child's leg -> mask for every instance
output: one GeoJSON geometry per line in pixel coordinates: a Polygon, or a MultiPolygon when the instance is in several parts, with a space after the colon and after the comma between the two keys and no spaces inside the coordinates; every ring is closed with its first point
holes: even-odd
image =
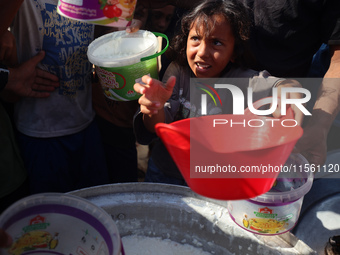
{"type": "Polygon", "coordinates": [[[72,190],[99,185],[110,183],[109,182],[106,162],[98,130],[94,122],[84,130],[76,134],[61,137],[49,138],[39,138],[31,137],[18,133],[18,141],[24,163],[28,173],[31,193],[52,192],[68,192],[72,190]]]}
{"type": "Polygon", "coordinates": [[[153,161],[152,157],[150,157],[148,163],[148,167],[145,178],[145,182],[163,183],[170,184],[181,185],[186,186],[185,180],[165,175],[161,170],[157,168],[153,161]]]}

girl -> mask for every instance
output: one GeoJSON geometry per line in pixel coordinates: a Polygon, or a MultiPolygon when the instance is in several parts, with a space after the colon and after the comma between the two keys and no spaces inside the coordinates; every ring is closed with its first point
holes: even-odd
{"type": "MultiPolygon", "coordinates": [[[[200,115],[200,105],[190,98],[190,78],[212,78],[216,79],[231,78],[246,95],[247,87],[253,87],[253,101],[266,97],[271,95],[272,87],[293,86],[300,86],[297,82],[285,80],[270,76],[267,71],[258,72],[247,68],[247,61],[250,57],[246,46],[249,34],[250,22],[248,18],[250,14],[244,5],[238,1],[206,0],[182,18],[181,33],[174,38],[172,50],[174,60],[169,66],[163,78],[163,83],[146,75],[141,79],[145,84],[136,83],[134,87],[135,91],[142,94],[139,100],[140,112],[135,118],[134,125],[137,141],[142,144],[148,144],[155,136],[155,124],[162,122],[169,123],[181,119],[200,115]],[[233,79],[235,78],[247,78],[245,79],[233,79]]],[[[176,166],[161,141],[157,139],[154,143],[145,180],[148,181],[175,184],[185,184],[176,166]]],[[[232,95],[225,92],[219,93],[222,97],[223,107],[215,107],[212,103],[208,104],[208,114],[232,113],[232,95]]],[[[299,95],[289,95],[297,97],[299,95]]]]}

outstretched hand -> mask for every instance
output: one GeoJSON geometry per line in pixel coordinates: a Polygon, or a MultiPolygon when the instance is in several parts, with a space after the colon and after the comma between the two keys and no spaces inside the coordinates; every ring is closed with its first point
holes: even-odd
{"type": "Polygon", "coordinates": [[[18,100],[18,97],[27,97],[44,98],[50,96],[50,92],[54,91],[59,85],[59,78],[56,76],[46,71],[44,71],[36,67],[39,62],[43,60],[45,56],[45,52],[41,51],[34,57],[15,68],[9,68],[10,73],[8,82],[5,88],[3,96],[5,100],[8,99],[12,99],[14,95],[18,100]]]}
{"type": "Polygon", "coordinates": [[[140,108],[141,112],[150,116],[157,114],[159,110],[163,109],[165,103],[171,96],[176,82],[176,78],[172,75],[165,84],[146,75],[142,77],[142,82],[146,84],[136,83],[134,86],[134,90],[138,93],[143,94],[139,99],[140,108]]]}

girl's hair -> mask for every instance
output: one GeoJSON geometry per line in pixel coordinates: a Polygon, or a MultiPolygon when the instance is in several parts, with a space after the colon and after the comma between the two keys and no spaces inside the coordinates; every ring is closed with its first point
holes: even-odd
{"type": "Polygon", "coordinates": [[[213,28],[209,22],[213,21],[212,16],[215,15],[223,15],[229,22],[235,39],[234,56],[234,62],[237,66],[246,68],[250,59],[249,51],[247,46],[247,42],[249,38],[249,33],[251,25],[249,9],[238,0],[205,0],[182,18],[181,25],[181,31],[173,38],[168,56],[174,61],[183,66],[187,65],[186,50],[189,32],[195,22],[197,22],[197,30],[200,26],[204,26],[205,35],[202,36],[208,36],[211,32],[213,28]]]}

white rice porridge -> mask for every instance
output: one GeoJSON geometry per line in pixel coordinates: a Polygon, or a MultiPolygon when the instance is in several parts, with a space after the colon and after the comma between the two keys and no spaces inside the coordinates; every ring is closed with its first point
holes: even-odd
{"type": "Polygon", "coordinates": [[[131,235],[122,237],[123,246],[126,255],[176,255],[212,255],[210,252],[206,252],[201,249],[188,244],[182,244],[172,241],[169,239],[162,239],[158,237],[149,237],[143,236],[131,235]]]}

